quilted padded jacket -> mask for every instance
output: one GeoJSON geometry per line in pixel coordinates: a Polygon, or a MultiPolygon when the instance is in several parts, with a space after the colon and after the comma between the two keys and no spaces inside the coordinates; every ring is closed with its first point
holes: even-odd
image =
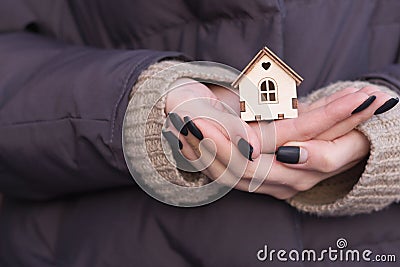
{"type": "MultiPolygon", "coordinates": [[[[129,94],[140,74],[152,64],[164,59],[205,60],[220,62],[241,70],[260,48],[267,45],[305,78],[298,92],[303,96],[334,81],[364,79],[378,83],[398,92],[400,88],[400,1],[336,0],[221,0],[217,1],[205,0],[114,0],[58,0],[1,0],[0,8],[0,191],[3,195],[0,211],[0,266],[64,267],[105,266],[262,266],[266,264],[292,266],[321,266],[319,262],[269,262],[257,260],[257,252],[266,245],[272,249],[322,250],[335,245],[338,238],[345,238],[352,249],[370,249],[376,254],[393,254],[400,258],[399,205],[393,204],[382,211],[348,217],[324,218],[300,212],[286,203],[268,196],[251,194],[234,190],[217,202],[199,208],[185,209],[165,205],[149,197],[134,183],[126,166],[122,150],[122,122],[128,103],[129,94]]],[[[365,262],[334,262],[326,260],[325,266],[364,266],[365,262]]],[[[398,266],[393,261],[385,266],[398,266]]]]}

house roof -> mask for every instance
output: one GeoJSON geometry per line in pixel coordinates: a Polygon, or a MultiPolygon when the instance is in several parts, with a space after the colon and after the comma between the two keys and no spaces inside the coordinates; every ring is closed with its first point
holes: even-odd
{"type": "Polygon", "coordinates": [[[266,47],[265,47],[257,53],[257,54],[249,63],[243,70],[240,74],[232,84],[233,87],[237,87],[237,86],[239,82],[243,77],[245,75],[250,71],[253,69],[255,63],[259,61],[260,60],[262,56],[266,55],[272,60],[289,75],[294,79],[297,85],[299,85],[303,80],[303,78],[292,69],[270,50],[266,47]]]}

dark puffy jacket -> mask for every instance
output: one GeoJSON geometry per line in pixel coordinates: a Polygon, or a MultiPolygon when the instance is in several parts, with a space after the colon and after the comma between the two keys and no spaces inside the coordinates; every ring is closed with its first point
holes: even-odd
{"type": "MultiPolygon", "coordinates": [[[[121,146],[121,128],[130,90],[141,72],[151,64],[162,59],[180,57],[221,62],[242,69],[260,48],[266,44],[306,79],[299,89],[301,96],[333,81],[363,78],[381,82],[394,89],[400,88],[400,1],[292,0],[203,0],[134,0],[69,0],[1,0],[0,5],[0,189],[4,196],[0,218],[0,266],[64,267],[105,266],[247,266],[279,265],[276,257],[274,262],[256,260],[257,251],[267,245],[271,249],[298,249],[311,248],[318,251],[335,245],[338,238],[346,238],[351,248],[372,250],[376,254],[400,254],[399,205],[393,205],[383,211],[371,214],[337,218],[320,218],[300,213],[283,202],[267,196],[233,191],[219,201],[203,207],[188,209],[167,206],[149,197],[134,184],[126,167],[121,146]]],[[[321,266],[318,262],[287,262],[287,266],[321,266]]],[[[348,262],[338,262],[338,266],[354,265],[348,262]]],[[[334,263],[327,261],[324,265],[329,266],[334,263]]],[[[397,266],[394,262],[384,266],[397,266]]]]}

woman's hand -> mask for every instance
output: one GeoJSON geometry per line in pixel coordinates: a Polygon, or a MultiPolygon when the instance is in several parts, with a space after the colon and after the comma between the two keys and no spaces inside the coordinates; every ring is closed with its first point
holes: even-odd
{"type": "Polygon", "coordinates": [[[202,121],[204,129],[193,133],[201,141],[204,137],[204,131],[208,132],[205,137],[216,136],[227,139],[234,146],[238,148],[244,159],[251,159],[259,156],[261,149],[259,140],[257,134],[247,123],[240,119],[238,115],[239,109],[235,105],[237,101],[236,94],[232,93],[227,89],[220,87],[215,90],[219,95],[219,97],[208,87],[194,80],[185,78],[177,81],[170,87],[175,88],[169,92],[166,99],[165,111],[168,115],[167,128],[167,133],[163,135],[171,141],[179,145],[187,158],[192,159],[196,157],[194,151],[198,148],[187,142],[188,129],[193,129],[194,125],[191,119],[195,118],[198,121],[202,121]],[[179,137],[180,142],[176,142],[176,137],[179,137]]]}

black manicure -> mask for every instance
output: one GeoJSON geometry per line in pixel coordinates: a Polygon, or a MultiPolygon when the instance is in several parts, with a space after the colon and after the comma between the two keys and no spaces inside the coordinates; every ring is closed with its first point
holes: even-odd
{"type": "Polygon", "coordinates": [[[189,116],[185,116],[184,119],[185,125],[187,128],[197,139],[202,140],[204,137],[202,133],[194,123],[189,116]]]}
{"type": "Polygon", "coordinates": [[[292,164],[296,164],[299,162],[300,156],[300,147],[294,146],[280,146],[276,152],[276,159],[281,162],[284,163],[292,164]]]}
{"type": "Polygon", "coordinates": [[[359,106],[355,109],[353,111],[351,114],[355,114],[360,112],[366,109],[367,108],[375,101],[376,97],[375,95],[372,95],[359,106]]]}
{"type": "Polygon", "coordinates": [[[171,146],[171,147],[175,148],[174,147],[178,146],[180,150],[183,148],[183,144],[182,143],[172,132],[168,131],[162,131],[162,133],[165,138],[171,146]]]}
{"type": "Polygon", "coordinates": [[[171,122],[178,131],[180,131],[180,133],[186,136],[188,135],[188,131],[186,126],[183,121],[179,116],[178,114],[174,113],[170,112],[172,113],[168,113],[168,115],[170,119],[171,122]]]}
{"type": "Polygon", "coordinates": [[[238,148],[242,155],[248,159],[248,160],[253,161],[252,156],[253,151],[253,147],[245,140],[242,138],[241,138],[238,143],[238,148]]]}
{"type": "Polygon", "coordinates": [[[380,107],[375,111],[374,115],[382,114],[383,113],[393,108],[399,102],[399,98],[395,97],[397,98],[392,98],[387,101],[380,107]]]}

